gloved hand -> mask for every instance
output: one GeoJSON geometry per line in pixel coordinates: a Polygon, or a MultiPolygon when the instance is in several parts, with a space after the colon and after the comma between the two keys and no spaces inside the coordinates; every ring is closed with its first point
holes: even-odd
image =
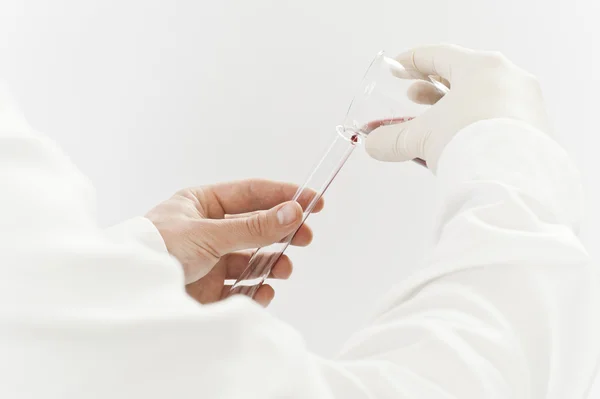
{"type": "MultiPolygon", "coordinates": [[[[298,188],[296,185],[262,180],[247,180],[182,190],[150,211],[146,216],[154,224],[161,235],[170,254],[177,258],[183,266],[187,293],[202,304],[219,300],[230,287],[225,285],[225,280],[238,278],[247,266],[251,253],[242,251],[276,243],[296,230],[302,221],[302,207],[307,206],[311,196],[300,198],[298,202],[285,202],[292,198],[298,188]]],[[[287,279],[292,271],[292,263],[284,254],[274,266],[271,278],[287,279]]],[[[291,245],[306,246],[312,241],[312,230],[305,224],[296,232],[291,245]]],[[[260,287],[253,298],[266,307],[273,297],[275,291],[266,284],[260,287]]],[[[313,213],[321,210],[323,206],[322,199],[314,208],[313,213]]]]}
{"type": "Polygon", "coordinates": [[[366,141],[367,152],[376,159],[384,161],[404,161],[420,158],[426,161],[430,169],[436,171],[439,159],[445,147],[459,131],[469,125],[482,120],[500,118],[509,118],[525,122],[545,132],[550,130],[539,84],[535,77],[516,66],[499,53],[476,51],[452,45],[435,45],[415,48],[398,56],[397,59],[407,70],[394,73],[401,79],[419,79],[408,89],[408,96],[414,102],[434,105],[423,114],[408,122],[380,127],[370,133],[366,141]],[[451,89],[445,95],[428,80],[429,75],[434,77],[451,89]]]}

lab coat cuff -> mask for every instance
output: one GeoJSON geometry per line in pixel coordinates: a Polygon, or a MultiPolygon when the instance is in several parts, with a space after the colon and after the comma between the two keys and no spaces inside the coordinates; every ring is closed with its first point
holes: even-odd
{"type": "Polygon", "coordinates": [[[574,163],[560,145],[546,133],[526,123],[511,119],[492,119],[477,122],[461,130],[446,147],[438,164],[438,181],[442,197],[447,198],[466,184],[484,183],[514,187],[522,195],[541,204],[560,222],[575,228],[580,224],[583,210],[583,190],[580,175],[574,163]]]}
{"type": "Polygon", "coordinates": [[[460,130],[448,144],[440,156],[439,165],[446,169],[454,170],[458,167],[463,167],[476,162],[481,163],[482,159],[486,165],[499,159],[514,158],[530,158],[539,149],[541,144],[545,147],[554,147],[553,152],[562,150],[547,134],[527,123],[513,119],[505,118],[496,118],[475,122],[460,130]],[[494,155],[491,160],[488,155],[494,155]]]}
{"type": "Polygon", "coordinates": [[[154,224],[149,219],[142,217],[136,217],[111,227],[107,230],[110,235],[117,238],[132,239],[155,251],[164,253],[168,253],[168,251],[164,241],[160,233],[154,224]]]}

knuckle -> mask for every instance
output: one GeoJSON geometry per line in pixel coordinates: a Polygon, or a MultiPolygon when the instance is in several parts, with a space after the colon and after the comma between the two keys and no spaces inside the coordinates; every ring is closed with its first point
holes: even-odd
{"type": "Polygon", "coordinates": [[[258,188],[259,188],[269,183],[270,182],[266,179],[262,178],[251,178],[247,180],[249,190],[252,194],[259,192],[258,188]]]}
{"type": "Polygon", "coordinates": [[[262,213],[253,216],[246,219],[245,223],[248,231],[251,236],[256,237],[262,236],[266,233],[268,225],[268,221],[266,215],[262,213]]]}
{"type": "MultiPolygon", "coordinates": [[[[190,188],[184,188],[175,192],[173,196],[175,197],[179,197],[188,198],[192,196],[192,189],[190,188]]],[[[198,190],[196,191],[200,191],[202,190],[198,190]]]]}
{"type": "Polygon", "coordinates": [[[260,202],[261,195],[264,191],[265,187],[269,187],[269,181],[265,179],[261,178],[251,178],[246,180],[247,186],[246,184],[247,189],[246,194],[250,202],[254,207],[259,207],[258,203],[260,202]]]}
{"type": "Polygon", "coordinates": [[[261,183],[262,181],[262,179],[258,178],[250,178],[246,180],[246,182],[248,185],[249,192],[250,191],[254,191],[255,187],[261,183]]]}
{"type": "Polygon", "coordinates": [[[210,187],[190,187],[188,188],[180,189],[174,194],[172,198],[184,199],[192,202],[198,204],[204,204],[209,202],[207,200],[210,194],[210,187]]]}
{"type": "MultiPolygon", "coordinates": [[[[459,57],[465,60],[469,59],[469,58],[478,53],[476,51],[456,44],[448,43],[450,44],[445,44],[441,45],[440,49],[444,52],[453,56],[451,57],[459,57]]],[[[458,58],[454,58],[455,60],[458,58]]]]}
{"type": "Polygon", "coordinates": [[[413,156],[418,156],[414,154],[414,146],[413,146],[415,137],[413,129],[410,128],[410,121],[408,122],[404,122],[404,124],[409,124],[409,126],[403,126],[399,131],[395,132],[395,135],[391,151],[392,158],[397,161],[404,161],[408,159],[413,156]]]}

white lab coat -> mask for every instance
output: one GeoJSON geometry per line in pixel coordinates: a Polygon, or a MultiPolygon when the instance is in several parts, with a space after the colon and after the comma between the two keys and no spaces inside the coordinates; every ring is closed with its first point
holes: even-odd
{"type": "Polygon", "coordinates": [[[244,297],[234,298],[211,306],[201,306],[185,295],[181,268],[167,253],[159,234],[147,219],[138,218],[107,232],[98,228],[94,214],[94,190],[89,182],[49,139],[32,131],[0,97],[0,398],[143,398],[343,398],[402,398],[421,399],[454,398],[527,398],[582,399],[591,381],[600,346],[597,274],[576,234],[581,215],[582,194],[578,174],[563,150],[545,135],[524,124],[506,120],[493,120],[476,123],[460,132],[443,153],[437,179],[442,206],[434,251],[428,255],[420,272],[391,291],[368,326],[354,334],[339,357],[325,360],[308,352],[299,333],[244,297]]]}

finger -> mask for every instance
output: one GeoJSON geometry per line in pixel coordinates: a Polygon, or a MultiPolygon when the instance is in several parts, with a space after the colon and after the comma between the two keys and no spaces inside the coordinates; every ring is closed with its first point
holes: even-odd
{"type": "MultiPolygon", "coordinates": [[[[219,184],[197,189],[200,194],[213,196],[220,208],[213,213],[223,217],[224,213],[230,215],[269,209],[277,205],[292,199],[298,190],[298,186],[294,184],[258,179],[245,180],[219,184]]],[[[313,191],[307,190],[298,200],[304,210],[317,194],[313,191]]],[[[321,200],[315,206],[317,212],[324,206],[321,200]]],[[[208,216],[212,218],[216,217],[212,215],[208,216]]]]}
{"type": "MultiPolygon", "coordinates": [[[[262,211],[258,210],[255,211],[236,214],[225,214],[224,217],[226,219],[232,219],[249,217],[255,215],[260,212],[262,211]]],[[[311,212],[312,213],[318,213],[323,210],[324,204],[324,200],[321,198],[311,212]]]]}
{"type": "Polygon", "coordinates": [[[441,91],[446,92],[451,88],[451,84],[449,80],[442,77],[443,76],[435,75],[430,75],[429,78],[433,83],[438,82],[444,85],[444,86],[441,91]]]}
{"type": "Polygon", "coordinates": [[[403,123],[415,119],[412,117],[396,117],[398,118],[381,119],[372,121],[363,126],[361,130],[366,134],[368,134],[380,126],[401,123],[403,123]]]}
{"type": "MultiPolygon", "coordinates": [[[[313,232],[309,225],[303,224],[298,230],[294,236],[292,240],[291,245],[295,246],[304,247],[310,245],[313,239],[313,232]]],[[[256,211],[256,212],[234,215],[226,215],[225,218],[228,219],[238,219],[255,215],[262,211],[256,211]]]]}
{"type": "Polygon", "coordinates": [[[370,156],[381,161],[394,162],[399,162],[411,160],[417,158],[424,159],[422,140],[426,139],[424,134],[419,134],[423,130],[418,126],[419,118],[404,123],[389,125],[384,125],[374,130],[367,136],[366,145],[366,150],[370,156]]]}
{"type": "Polygon", "coordinates": [[[438,89],[435,85],[429,82],[420,80],[413,83],[409,88],[407,94],[410,100],[418,104],[428,105],[432,105],[438,102],[445,94],[438,89]]]}
{"type": "MultiPolygon", "coordinates": [[[[248,265],[250,259],[252,254],[251,252],[238,252],[236,253],[229,254],[222,258],[222,261],[225,262],[226,271],[226,275],[225,279],[230,280],[237,280],[241,275],[248,265]]],[[[288,279],[291,275],[293,269],[293,265],[290,259],[286,255],[282,255],[273,267],[269,278],[280,279],[288,279]]]]}
{"type": "Polygon", "coordinates": [[[442,45],[431,45],[418,47],[403,53],[397,56],[396,60],[402,64],[407,70],[425,76],[435,75],[440,76],[452,82],[452,74],[453,70],[459,70],[470,64],[469,63],[472,55],[475,51],[454,45],[440,44],[442,45]]]}
{"type": "Polygon", "coordinates": [[[286,280],[290,278],[293,272],[293,263],[286,255],[282,255],[278,261],[274,266],[269,277],[270,278],[280,280],[286,280]]]}
{"type": "Polygon", "coordinates": [[[218,300],[214,295],[212,290],[207,288],[206,284],[199,280],[193,283],[185,285],[185,290],[189,296],[198,302],[204,304],[208,304],[214,302],[218,300]]]}
{"type": "Polygon", "coordinates": [[[313,233],[311,228],[307,225],[302,225],[298,230],[291,241],[291,245],[301,247],[305,247],[311,244],[313,237],[313,233]]]}
{"type": "Polygon", "coordinates": [[[218,220],[203,220],[198,222],[198,240],[211,249],[214,255],[219,257],[235,251],[266,246],[280,241],[295,231],[302,222],[302,210],[299,204],[295,202],[288,202],[277,206],[267,211],[258,212],[250,217],[218,220]]]}
{"type": "Polygon", "coordinates": [[[396,60],[394,59],[395,65],[390,68],[392,75],[402,79],[416,80],[414,79],[422,80],[426,80],[428,79],[427,75],[420,72],[411,64],[405,66],[396,60]]]}
{"type": "Polygon", "coordinates": [[[262,306],[265,307],[269,306],[275,295],[275,291],[271,286],[267,284],[263,284],[256,292],[253,299],[262,306]]]}
{"type": "MultiPolygon", "coordinates": [[[[259,287],[254,295],[253,299],[259,304],[264,307],[266,307],[270,304],[273,299],[275,294],[274,290],[269,284],[264,284],[259,287]]],[[[225,285],[222,290],[221,298],[227,298],[232,287],[231,285],[225,285]]]]}

